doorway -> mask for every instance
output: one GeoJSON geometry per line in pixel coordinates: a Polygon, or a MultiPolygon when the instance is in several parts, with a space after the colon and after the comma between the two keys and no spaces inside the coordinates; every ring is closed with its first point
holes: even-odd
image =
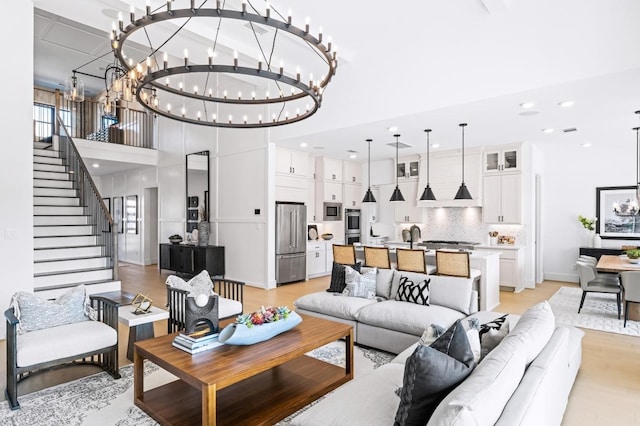
{"type": "Polygon", "coordinates": [[[158,187],[153,187],[151,188],[145,188],[143,195],[143,214],[144,256],[144,265],[158,264],[158,253],[159,249],[158,242],[158,187]]]}
{"type": "Polygon", "coordinates": [[[534,230],[534,242],[535,264],[534,263],[535,284],[542,283],[544,279],[541,240],[542,223],[541,203],[542,179],[540,175],[536,173],[535,178],[535,183],[534,230]]]}

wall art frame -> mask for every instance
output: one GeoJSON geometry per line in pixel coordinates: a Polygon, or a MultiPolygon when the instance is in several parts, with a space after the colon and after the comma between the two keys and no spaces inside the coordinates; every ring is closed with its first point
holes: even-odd
{"type": "Polygon", "coordinates": [[[636,186],[619,186],[615,187],[596,187],[596,233],[600,234],[600,238],[607,239],[632,240],[640,239],[640,218],[638,205],[638,201],[636,197],[636,186]]]}

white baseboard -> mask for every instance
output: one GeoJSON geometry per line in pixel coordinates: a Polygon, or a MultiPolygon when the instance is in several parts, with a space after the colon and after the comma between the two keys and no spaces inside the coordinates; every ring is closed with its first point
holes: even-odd
{"type": "Polygon", "coordinates": [[[579,282],[579,276],[575,274],[552,273],[549,273],[545,272],[544,275],[544,279],[546,280],[559,281],[577,283],[579,282]]]}

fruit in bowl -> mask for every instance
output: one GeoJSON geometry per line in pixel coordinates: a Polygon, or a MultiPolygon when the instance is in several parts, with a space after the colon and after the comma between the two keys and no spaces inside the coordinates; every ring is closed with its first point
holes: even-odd
{"type": "Polygon", "coordinates": [[[640,263],[640,249],[628,249],[630,250],[626,250],[626,254],[630,263],[640,263]]]}

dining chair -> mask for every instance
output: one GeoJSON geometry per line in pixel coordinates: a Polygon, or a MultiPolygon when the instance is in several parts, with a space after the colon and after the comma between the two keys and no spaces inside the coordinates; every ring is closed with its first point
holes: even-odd
{"type": "Polygon", "coordinates": [[[396,248],[396,254],[397,270],[410,272],[427,273],[425,254],[425,251],[421,249],[414,249],[396,248]]]}
{"type": "Polygon", "coordinates": [[[640,271],[626,271],[620,273],[621,284],[624,289],[624,327],[626,327],[629,315],[629,303],[636,303],[640,304],[640,271]]]}
{"type": "Polygon", "coordinates": [[[471,273],[470,266],[469,253],[464,251],[456,251],[436,250],[436,273],[439,275],[443,275],[470,278],[471,273]]]}
{"type": "Polygon", "coordinates": [[[371,267],[376,267],[384,269],[391,269],[391,264],[389,251],[389,247],[376,247],[364,246],[364,255],[365,261],[364,266],[371,267]]]}
{"type": "Polygon", "coordinates": [[[621,309],[621,294],[623,289],[618,279],[617,284],[613,284],[603,277],[596,276],[596,274],[590,264],[578,260],[576,263],[579,275],[580,286],[583,292],[578,312],[579,314],[583,306],[586,294],[590,292],[595,293],[616,293],[618,315],[618,319],[620,319],[621,309]]]}
{"type": "Polygon", "coordinates": [[[339,264],[354,265],[356,262],[356,258],[355,247],[352,245],[345,245],[333,244],[332,248],[333,250],[333,261],[339,264]]]}
{"type": "Polygon", "coordinates": [[[598,259],[592,256],[584,255],[580,255],[578,260],[587,264],[592,268],[597,278],[600,278],[610,284],[616,285],[619,283],[618,274],[613,272],[601,272],[597,270],[598,259]]]}

